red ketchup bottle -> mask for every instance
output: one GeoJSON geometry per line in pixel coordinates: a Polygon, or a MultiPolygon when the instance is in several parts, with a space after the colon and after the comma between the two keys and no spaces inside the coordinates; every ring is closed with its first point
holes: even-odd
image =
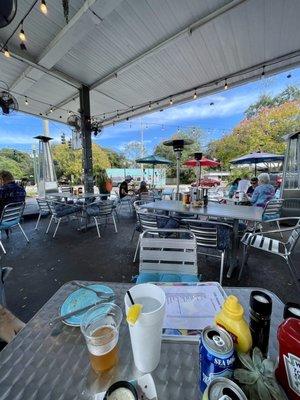
{"type": "Polygon", "coordinates": [[[279,364],[276,370],[276,377],[279,382],[285,391],[290,400],[300,400],[300,320],[295,318],[289,318],[280,325],[278,329],[277,335],[279,343],[279,364]]]}

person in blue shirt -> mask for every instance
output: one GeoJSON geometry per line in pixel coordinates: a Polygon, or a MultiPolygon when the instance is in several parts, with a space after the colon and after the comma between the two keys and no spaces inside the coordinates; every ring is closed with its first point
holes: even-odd
{"type": "Polygon", "coordinates": [[[274,188],[270,183],[270,178],[268,173],[263,173],[258,176],[258,185],[254,190],[251,198],[249,199],[252,205],[260,207],[265,207],[266,203],[272,199],[274,198],[275,192],[274,188]]]}
{"type": "Polygon", "coordinates": [[[237,190],[239,182],[240,182],[241,178],[236,178],[232,183],[230,187],[229,192],[228,194],[229,198],[233,198],[234,195],[237,190]]]}
{"type": "Polygon", "coordinates": [[[12,203],[23,202],[25,201],[26,193],[25,189],[21,186],[15,182],[13,175],[8,171],[2,170],[0,173],[0,216],[5,206],[12,203]]]}

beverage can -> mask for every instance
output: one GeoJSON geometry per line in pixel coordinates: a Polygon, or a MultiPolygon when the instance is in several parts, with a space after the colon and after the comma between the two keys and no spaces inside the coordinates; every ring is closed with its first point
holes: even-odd
{"type": "Polygon", "coordinates": [[[199,386],[201,392],[203,393],[210,382],[217,377],[231,377],[233,372],[235,359],[233,341],[229,333],[222,328],[209,326],[205,328],[202,332],[199,351],[199,365],[200,369],[199,386]]]}
{"type": "Polygon", "coordinates": [[[207,387],[203,395],[202,400],[233,400],[231,399],[238,400],[248,400],[244,393],[239,386],[229,379],[223,377],[219,377],[210,382],[210,383],[207,387]]]}

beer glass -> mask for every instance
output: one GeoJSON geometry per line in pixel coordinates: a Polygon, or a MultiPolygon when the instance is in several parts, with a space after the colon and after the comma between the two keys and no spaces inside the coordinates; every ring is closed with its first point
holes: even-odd
{"type": "Polygon", "coordinates": [[[118,347],[119,329],[123,314],[121,308],[113,303],[103,303],[103,304],[95,306],[88,310],[82,319],[81,326],[81,331],[85,339],[89,353],[91,365],[94,371],[98,373],[108,370],[116,364],[118,360],[118,347]]]}

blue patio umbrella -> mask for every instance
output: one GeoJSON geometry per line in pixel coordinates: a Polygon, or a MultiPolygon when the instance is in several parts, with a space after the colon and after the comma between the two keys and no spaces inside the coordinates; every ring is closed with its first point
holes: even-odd
{"type": "Polygon", "coordinates": [[[255,152],[248,154],[232,160],[229,162],[236,165],[239,164],[255,164],[255,175],[256,177],[257,168],[257,164],[260,163],[276,162],[283,161],[284,159],[284,155],[280,155],[271,153],[259,152],[255,152]]]}
{"type": "Polygon", "coordinates": [[[153,187],[154,185],[154,171],[155,165],[168,165],[172,163],[171,161],[159,156],[155,155],[151,155],[143,158],[136,159],[136,162],[142,164],[148,164],[152,165],[153,169],[153,174],[152,181],[153,187]]]}

